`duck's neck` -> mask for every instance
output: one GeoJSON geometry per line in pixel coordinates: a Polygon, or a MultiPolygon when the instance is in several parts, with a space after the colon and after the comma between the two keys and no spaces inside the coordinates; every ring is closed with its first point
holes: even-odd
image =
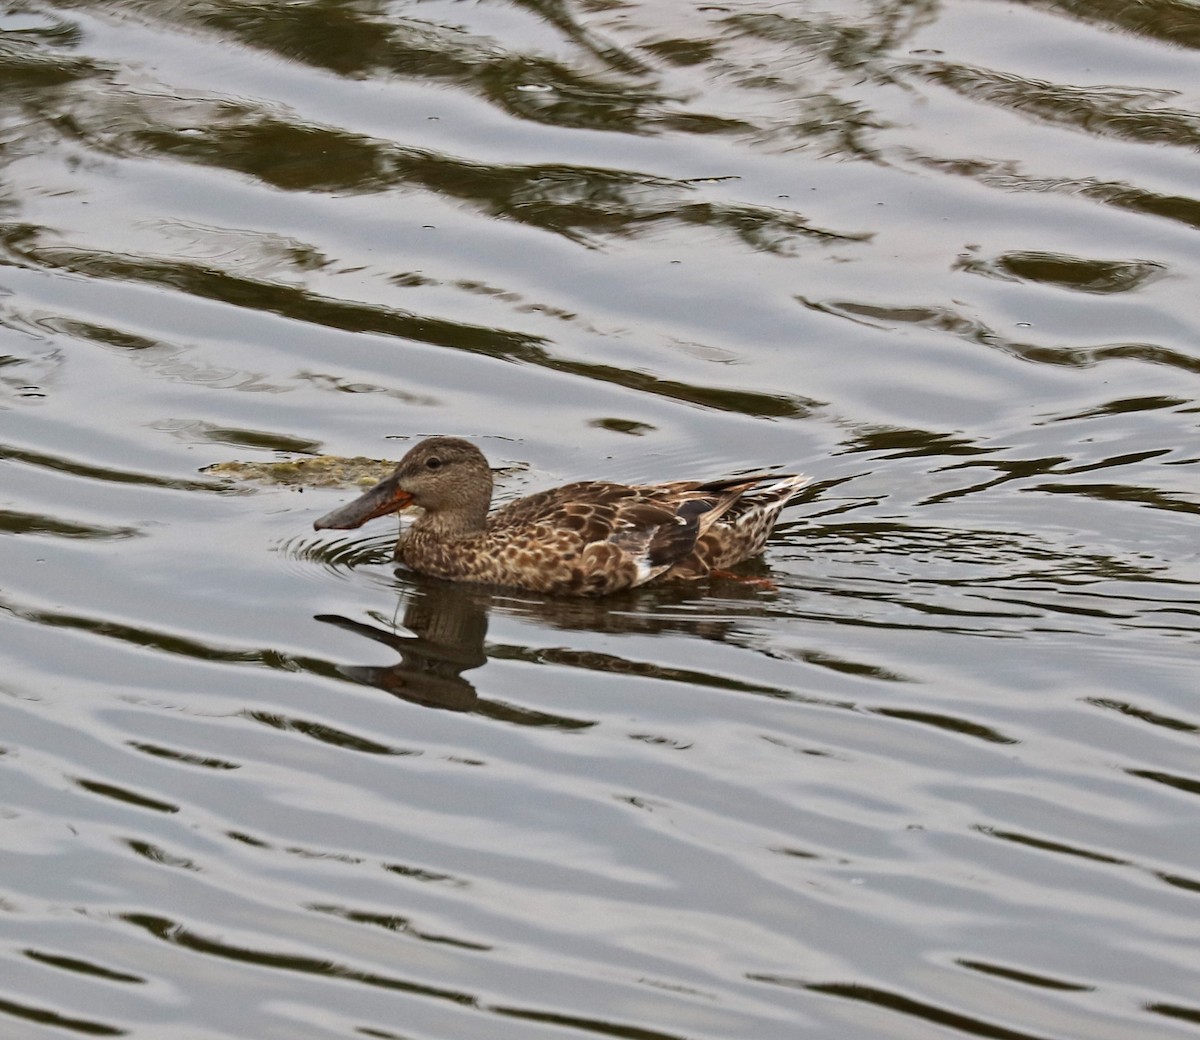
{"type": "Polygon", "coordinates": [[[459,505],[454,508],[434,511],[427,511],[413,523],[413,532],[425,537],[443,541],[467,538],[483,533],[486,528],[489,500],[459,505]]]}

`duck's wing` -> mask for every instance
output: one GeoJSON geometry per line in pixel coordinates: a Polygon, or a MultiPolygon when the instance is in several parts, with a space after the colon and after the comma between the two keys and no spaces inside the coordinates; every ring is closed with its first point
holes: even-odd
{"type": "MultiPolygon", "coordinates": [[[[709,533],[737,508],[743,497],[759,481],[740,479],[705,483],[679,482],[630,488],[632,494],[619,502],[615,511],[612,531],[606,540],[607,546],[617,547],[634,570],[633,586],[645,584],[692,558],[709,533]]],[[[686,575],[681,571],[679,576],[697,576],[708,571],[706,566],[686,575]]]]}
{"type": "Polygon", "coordinates": [[[803,474],[768,474],[702,485],[701,490],[713,488],[735,493],[736,497],[726,508],[710,516],[700,532],[693,551],[678,560],[670,572],[672,577],[692,578],[704,576],[712,569],[730,567],[761,552],[782,510],[809,481],[803,474]]]}
{"type": "Polygon", "coordinates": [[[673,569],[680,577],[699,577],[712,566],[725,565],[730,552],[704,549],[712,541],[724,546],[729,540],[728,530],[740,530],[742,542],[753,542],[765,522],[764,541],[774,517],[799,486],[794,478],[753,476],[702,483],[693,481],[634,486],[595,481],[575,483],[521,498],[497,510],[489,520],[490,536],[532,556],[539,572],[538,585],[545,591],[575,594],[600,594],[642,585],[673,569]]]}

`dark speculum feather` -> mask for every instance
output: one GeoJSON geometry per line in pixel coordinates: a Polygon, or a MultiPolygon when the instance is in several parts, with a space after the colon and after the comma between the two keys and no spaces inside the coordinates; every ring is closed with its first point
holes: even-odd
{"type": "Polygon", "coordinates": [[[669,565],[683,558],[694,548],[699,531],[699,521],[706,511],[705,503],[701,501],[683,503],[678,509],[676,521],[658,528],[650,542],[648,556],[649,565],[656,567],[669,565]]]}

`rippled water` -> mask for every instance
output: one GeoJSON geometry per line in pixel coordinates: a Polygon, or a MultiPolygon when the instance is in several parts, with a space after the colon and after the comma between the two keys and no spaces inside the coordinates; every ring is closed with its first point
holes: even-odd
{"type": "Polygon", "coordinates": [[[0,1036],[441,1040],[616,1037],[658,1040],[1189,1038],[1199,1031],[1200,768],[1198,764],[1200,229],[1200,9],[1182,0],[908,3],[82,2],[0,6],[0,1036]],[[596,603],[557,602],[392,573],[393,524],[315,534],[310,523],[353,492],[239,481],[204,468],[328,453],[396,458],[413,436],[468,434],[502,467],[505,497],[574,478],[671,479],[800,466],[815,480],[748,573],[772,580],[654,588],[596,603]]]}

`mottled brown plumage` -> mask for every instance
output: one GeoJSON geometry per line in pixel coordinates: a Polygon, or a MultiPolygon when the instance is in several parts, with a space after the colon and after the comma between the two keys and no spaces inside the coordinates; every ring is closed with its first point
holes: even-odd
{"type": "Polygon", "coordinates": [[[446,579],[513,586],[556,595],[600,595],[667,578],[700,578],[714,569],[728,567],[761,551],[781,510],[807,480],[799,475],[756,476],[632,486],[600,481],[578,482],[518,499],[489,514],[494,481],[485,457],[472,443],[458,438],[437,437],[424,440],[409,451],[391,475],[354,501],[315,521],[314,528],[355,528],[375,517],[416,505],[424,511],[397,543],[396,558],[419,572],[446,579]]]}

